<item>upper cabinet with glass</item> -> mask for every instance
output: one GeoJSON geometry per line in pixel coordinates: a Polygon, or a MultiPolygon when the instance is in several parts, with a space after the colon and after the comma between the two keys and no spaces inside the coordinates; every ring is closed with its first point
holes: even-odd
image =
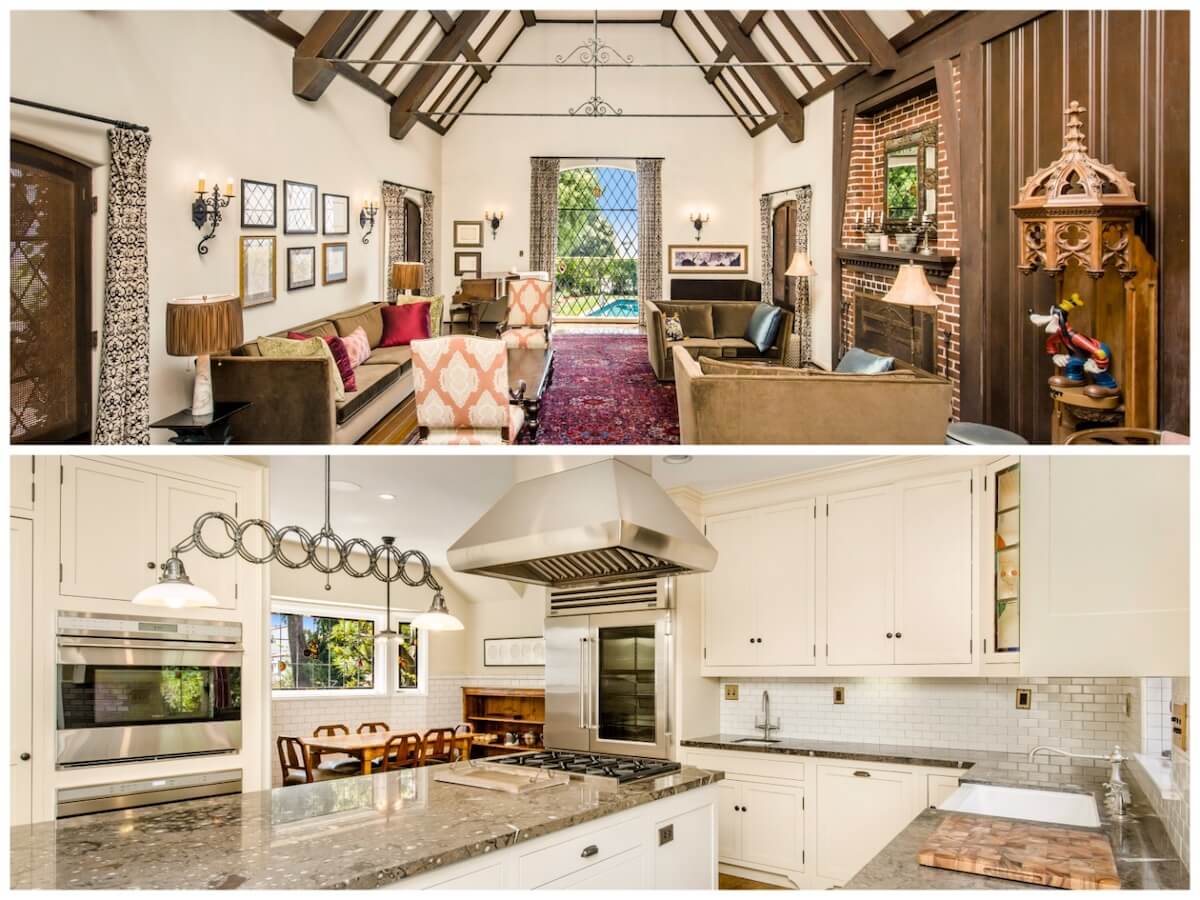
{"type": "Polygon", "coordinates": [[[927,213],[935,219],[937,208],[937,126],[932,124],[887,141],[885,148],[885,225],[906,226],[913,220],[921,221],[927,213]]]}
{"type": "Polygon", "coordinates": [[[1021,642],[1021,469],[1019,460],[1009,458],[990,465],[987,474],[988,483],[986,494],[988,498],[987,518],[991,539],[991,588],[986,599],[984,645],[985,662],[1018,662],[1021,642]]]}

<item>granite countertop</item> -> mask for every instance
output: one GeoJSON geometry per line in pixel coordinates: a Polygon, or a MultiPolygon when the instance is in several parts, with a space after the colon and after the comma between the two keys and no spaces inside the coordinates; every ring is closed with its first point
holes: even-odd
{"type": "Polygon", "coordinates": [[[281,889],[372,888],[717,782],[722,774],[686,766],[679,773],[613,788],[579,782],[519,795],[435,782],[436,766],[86,816],[11,828],[11,888],[16,889],[197,889],[214,888],[281,889]]]}

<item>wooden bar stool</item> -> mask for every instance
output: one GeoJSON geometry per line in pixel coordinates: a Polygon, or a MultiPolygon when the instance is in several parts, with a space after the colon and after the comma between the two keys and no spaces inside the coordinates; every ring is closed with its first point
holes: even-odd
{"type": "Polygon", "coordinates": [[[294,785],[334,779],[344,776],[332,769],[312,768],[304,743],[300,738],[291,736],[278,736],[277,741],[277,749],[284,786],[294,785]]]}
{"type": "Polygon", "coordinates": [[[416,767],[422,764],[422,736],[416,733],[407,733],[392,736],[385,746],[385,753],[382,759],[383,765],[383,771],[416,767]]]}

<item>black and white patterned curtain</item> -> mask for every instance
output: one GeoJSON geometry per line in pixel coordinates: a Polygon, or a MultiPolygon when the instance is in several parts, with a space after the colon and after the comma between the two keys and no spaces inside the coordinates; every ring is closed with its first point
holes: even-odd
{"type": "Polygon", "coordinates": [[[551,281],[555,281],[558,228],[558,186],[560,163],[558,158],[531,158],[530,196],[530,234],[529,265],[531,270],[549,272],[551,281]]]}
{"type": "Polygon", "coordinates": [[[405,261],[406,235],[406,214],[404,200],[406,189],[396,184],[384,182],[381,189],[384,216],[383,253],[383,275],[384,295],[389,302],[394,302],[398,293],[391,285],[392,263],[405,261]]]}
{"type": "Polygon", "coordinates": [[[760,197],[760,262],[761,302],[768,303],[773,303],[773,282],[772,195],[765,194],[760,197]]]}
{"type": "MultiPolygon", "coordinates": [[[[785,355],[785,365],[798,366],[808,364],[812,359],[811,284],[812,277],[797,278],[796,314],[793,319],[793,329],[794,339],[790,342],[785,355]]],[[[796,192],[796,201],[797,207],[794,251],[808,256],[809,251],[809,239],[812,205],[812,188],[806,186],[796,192]]]]}
{"type": "Polygon", "coordinates": [[[108,192],[103,339],[100,367],[95,440],[97,444],[149,444],[149,351],[150,337],[147,240],[147,158],[151,139],[149,133],[116,127],[108,132],[111,155],[108,192]]]}
{"type": "Polygon", "coordinates": [[[661,159],[637,159],[638,251],[639,322],[645,325],[645,305],[647,301],[657,302],[662,299],[663,252],[662,247],[662,208],[661,159]]]}
{"type": "Polygon", "coordinates": [[[433,297],[435,284],[434,223],[434,205],[435,201],[433,192],[425,192],[422,207],[421,238],[420,248],[421,260],[423,267],[423,296],[433,297]]]}

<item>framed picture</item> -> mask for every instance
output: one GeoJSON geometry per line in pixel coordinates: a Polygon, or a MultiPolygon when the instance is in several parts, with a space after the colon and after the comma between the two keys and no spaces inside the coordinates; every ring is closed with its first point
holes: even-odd
{"type": "Polygon", "coordinates": [[[322,284],[326,285],[334,283],[347,281],[347,242],[327,242],[322,244],[322,284]]]}
{"type": "Polygon", "coordinates": [[[275,228],[277,224],[276,212],[277,206],[277,185],[272,182],[265,182],[248,179],[241,179],[241,228],[275,228]]]}
{"type": "Polygon", "coordinates": [[[317,234],[317,203],[318,187],[314,184],[284,180],[283,184],[285,207],[284,234],[317,234]]]}
{"type": "Polygon", "coordinates": [[[306,247],[290,247],[287,251],[287,290],[291,291],[314,286],[316,282],[316,249],[312,246],[306,247]]]}
{"type": "Polygon", "coordinates": [[[702,244],[673,244],[668,247],[669,274],[746,274],[748,270],[748,245],[702,244]]]}
{"type": "Polygon", "coordinates": [[[477,252],[455,252],[454,257],[454,273],[456,276],[467,275],[477,278],[481,270],[481,253],[477,252]]]}
{"type": "Polygon", "coordinates": [[[276,238],[272,236],[241,236],[239,244],[239,292],[243,309],[276,301],[276,238]]]}
{"type": "Polygon", "coordinates": [[[345,195],[329,194],[323,194],[323,233],[327,235],[341,235],[349,233],[349,197],[345,195]]]}
{"type": "Polygon", "coordinates": [[[454,246],[459,247],[483,247],[483,226],[482,221],[457,220],[453,224],[453,230],[454,246]]]}
{"type": "Polygon", "coordinates": [[[484,666],[545,666],[545,637],[519,637],[517,638],[484,639],[484,666]]]}

